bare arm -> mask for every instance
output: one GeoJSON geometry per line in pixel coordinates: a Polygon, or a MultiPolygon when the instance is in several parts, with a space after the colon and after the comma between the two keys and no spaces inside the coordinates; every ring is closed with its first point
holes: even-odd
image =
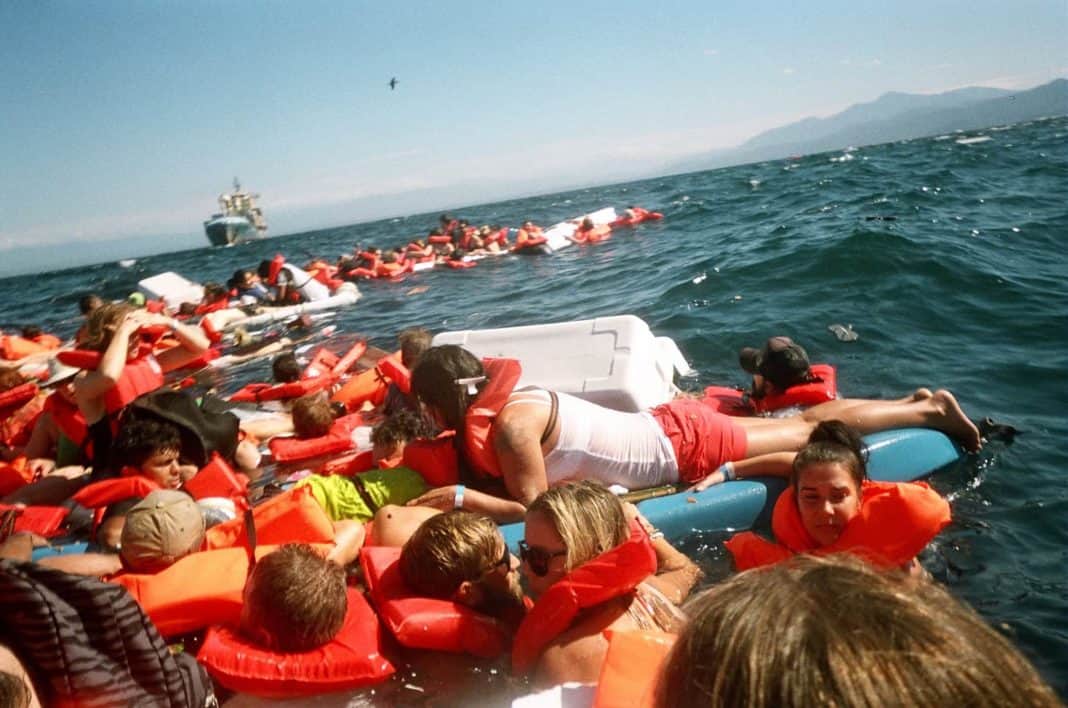
{"type": "Polygon", "coordinates": [[[518,404],[504,409],[498,417],[490,432],[506,488],[511,496],[526,507],[541,493],[548,489],[548,484],[540,438],[547,421],[548,411],[543,406],[518,404]]]}
{"type": "MultiPolygon", "coordinates": [[[[796,456],[796,452],[777,452],[755,456],[750,458],[729,463],[733,468],[734,479],[744,479],[752,477],[769,476],[788,478],[792,470],[793,461],[796,456]]],[[[701,491],[709,487],[726,481],[722,468],[713,472],[699,482],[692,486],[689,491],[701,491]]]]}
{"type": "Polygon", "coordinates": [[[653,548],[657,558],[657,570],[655,575],[645,581],[657,589],[677,606],[683,602],[703,575],[703,571],[687,556],[679,551],[658,532],[633,504],[625,503],[623,509],[628,520],[636,519],[651,536],[653,548]]]}
{"type": "Polygon", "coordinates": [[[101,577],[119,572],[123,568],[118,554],[92,553],[78,554],[60,555],[43,558],[36,563],[43,567],[47,567],[73,574],[101,577]]]}
{"type": "Polygon", "coordinates": [[[163,372],[170,372],[183,366],[203,354],[209,348],[210,343],[202,328],[186,324],[169,317],[158,315],[154,323],[169,325],[178,341],[179,345],[159,354],[157,359],[163,372]]]}

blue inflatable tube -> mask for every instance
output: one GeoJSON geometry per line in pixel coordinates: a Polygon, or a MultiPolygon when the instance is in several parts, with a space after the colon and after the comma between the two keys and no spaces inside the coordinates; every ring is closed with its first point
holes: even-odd
{"type": "MultiPolygon", "coordinates": [[[[767,477],[733,481],[711,487],[699,493],[678,492],[640,502],[637,506],[650,522],[672,539],[680,539],[695,531],[740,531],[767,523],[776,500],[787,484],[784,478],[767,477]]],[[[864,437],[868,452],[868,474],[875,481],[905,482],[921,479],[957,461],[963,454],[961,448],[943,433],[931,429],[905,428],[878,433],[864,437]]],[[[523,537],[523,524],[513,523],[502,527],[503,536],[513,549],[523,537]]]]}

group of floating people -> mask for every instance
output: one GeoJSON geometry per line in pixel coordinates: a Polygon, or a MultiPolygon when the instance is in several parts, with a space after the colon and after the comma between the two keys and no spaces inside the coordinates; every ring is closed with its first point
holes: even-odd
{"type": "Polygon", "coordinates": [[[513,359],[481,359],[457,345],[433,346],[425,329],[404,330],[392,355],[358,342],[343,353],[320,347],[305,366],[283,347],[273,359],[272,381],[251,384],[227,400],[181,387],[212,348],[211,329],[164,310],[84,300],[85,320],[72,345],[27,353],[12,364],[50,361],[46,380],[26,380],[14,366],[0,372],[0,410],[5,415],[0,470],[0,694],[16,705],[136,703],[140,699],[203,706],[211,693],[227,691],[273,697],[350,690],[381,683],[394,673],[399,645],[408,661],[445,652],[493,660],[508,654],[514,674],[529,678],[532,690],[580,683],[588,705],[872,705],[877,704],[1058,705],[1055,695],[1013,645],[926,576],[915,557],[951,520],[948,502],[924,484],[868,481],[861,435],[906,426],[935,427],[974,453],[989,430],[972,423],[950,391],[921,389],[897,400],[826,399],[790,417],[757,417],[754,412],[826,384],[802,347],[784,336],[740,352],[740,364],[753,377],[744,415],[728,415],[717,400],[684,395],[643,413],[615,411],[562,392],[517,386],[522,366],[513,359]],[[725,543],[740,573],[695,595],[703,571],[633,506],[608,489],[684,485],[693,493],[742,479],[768,476],[789,480],[772,513],[772,540],[744,531],[725,543]],[[515,555],[498,524],[525,523],[515,555]],[[77,664],[62,660],[73,651],[87,657],[77,664]],[[187,647],[176,659],[165,642],[187,647]]]}

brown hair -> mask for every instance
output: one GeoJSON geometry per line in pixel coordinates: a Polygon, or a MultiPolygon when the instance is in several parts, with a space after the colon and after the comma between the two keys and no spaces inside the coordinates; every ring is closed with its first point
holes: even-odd
{"type": "Polygon", "coordinates": [[[881,573],[846,555],[821,558],[802,556],[774,566],[741,573],[702,594],[687,606],[692,619],[677,640],[658,680],[656,705],[660,707],[713,706],[786,707],[818,705],[847,706],[914,705],[947,706],[1059,705],[1054,695],[1023,656],[971,610],[932,581],[910,581],[899,573],[881,573]]]}
{"type": "Polygon", "coordinates": [[[415,327],[406,329],[400,332],[398,336],[402,362],[405,367],[411,369],[418,364],[420,357],[431,347],[432,335],[427,329],[415,327]]]}
{"type": "Polygon", "coordinates": [[[21,385],[27,381],[16,368],[4,368],[0,370],[0,392],[6,391],[21,385]]]}
{"type": "Polygon", "coordinates": [[[584,480],[553,487],[538,496],[528,508],[527,513],[539,513],[552,523],[567,547],[566,568],[571,570],[626,541],[629,535],[629,528],[619,499],[603,486],[595,481],[584,480]]]}
{"type": "Polygon", "coordinates": [[[341,566],[327,560],[306,544],[287,544],[257,561],[248,581],[246,597],[248,623],[265,633],[271,648],[285,652],[307,652],[328,642],[341,630],[348,606],[345,572],[341,566]]]}
{"type": "Polygon", "coordinates": [[[867,476],[866,463],[867,457],[860,434],[853,428],[838,419],[820,422],[810,435],[807,445],[794,457],[789,484],[796,492],[799,482],[800,474],[806,467],[816,464],[840,464],[848,470],[858,490],[862,489],[862,485],[867,476]]]}
{"type": "Polygon", "coordinates": [[[123,301],[122,303],[106,303],[93,310],[88,316],[86,327],[86,334],[82,344],[83,348],[100,352],[105,351],[110,344],[115,330],[125,317],[135,309],[123,301]]]}
{"type": "Polygon", "coordinates": [[[294,431],[299,438],[312,438],[325,436],[336,418],[328,400],[320,394],[311,394],[297,399],[292,406],[291,413],[294,431]]]}
{"type": "Polygon", "coordinates": [[[402,548],[400,559],[400,570],[405,581],[418,595],[446,599],[451,598],[464,581],[476,582],[486,572],[499,552],[500,535],[495,523],[487,516],[464,510],[452,510],[429,518],[420,525],[402,548]]]}

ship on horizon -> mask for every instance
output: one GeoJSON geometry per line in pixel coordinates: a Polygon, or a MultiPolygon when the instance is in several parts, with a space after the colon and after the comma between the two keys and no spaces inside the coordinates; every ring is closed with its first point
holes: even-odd
{"type": "Polygon", "coordinates": [[[232,192],[220,194],[218,199],[220,211],[204,222],[205,233],[213,246],[226,246],[257,239],[265,238],[268,227],[261,210],[255,203],[261,195],[242,191],[239,180],[235,176],[232,192]]]}

